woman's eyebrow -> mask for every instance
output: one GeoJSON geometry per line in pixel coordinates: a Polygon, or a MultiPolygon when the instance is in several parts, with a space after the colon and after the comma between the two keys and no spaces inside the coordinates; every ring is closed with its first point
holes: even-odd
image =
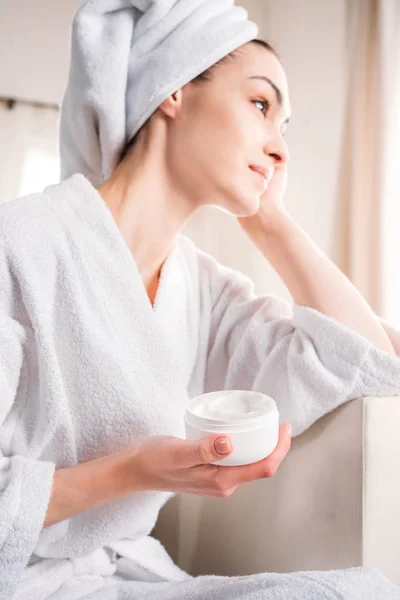
{"type": "MultiPolygon", "coordinates": [[[[279,88],[274,84],[272,80],[265,76],[261,76],[255,75],[256,76],[251,76],[247,78],[250,79],[259,79],[264,81],[270,85],[274,90],[276,95],[277,102],[280,107],[282,107],[283,101],[283,97],[281,92],[279,88]]],[[[286,119],[284,123],[288,123],[290,121],[290,117],[286,119]]]]}

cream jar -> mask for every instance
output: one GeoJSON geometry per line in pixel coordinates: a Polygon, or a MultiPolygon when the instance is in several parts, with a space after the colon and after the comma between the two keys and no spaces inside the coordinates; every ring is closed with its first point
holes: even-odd
{"type": "Polygon", "coordinates": [[[270,397],[259,392],[244,390],[222,390],[201,395],[191,399],[186,406],[184,417],[186,433],[186,439],[192,440],[201,438],[211,433],[218,433],[222,435],[229,435],[234,448],[230,455],[210,464],[229,466],[236,466],[254,463],[267,457],[275,448],[278,442],[279,434],[279,414],[275,401],[270,397]]]}

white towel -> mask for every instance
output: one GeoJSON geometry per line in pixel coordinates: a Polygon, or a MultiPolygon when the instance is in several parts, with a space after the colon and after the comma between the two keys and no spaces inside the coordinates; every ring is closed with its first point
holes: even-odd
{"type": "Polygon", "coordinates": [[[61,108],[60,139],[61,180],[76,172],[84,173],[96,186],[110,177],[126,144],[166,98],[233,50],[257,37],[258,29],[256,24],[248,20],[246,10],[234,5],[233,0],[88,0],[76,13],[73,21],[71,43],[71,57],[68,83],[61,108]]]}
{"type": "Polygon", "coordinates": [[[282,419],[292,422],[296,435],[340,404],[358,396],[400,394],[400,360],[374,347],[368,340],[312,309],[290,305],[275,297],[254,295],[253,282],[197,249],[188,239],[181,235],[163,267],[154,310],[136,264],[106,204],[87,178],[78,173],[41,193],[14,199],[0,207],[0,598],[27,600],[94,598],[205,599],[216,593],[223,600],[242,594],[247,598],[277,600],[296,588],[310,591],[298,593],[298,598],[322,598],[325,581],[335,589],[347,590],[343,598],[369,598],[354,590],[369,587],[374,598],[399,599],[398,590],[374,571],[344,571],[337,575],[314,574],[313,579],[292,575],[259,575],[242,578],[192,578],[172,563],[158,543],[146,537],[151,533],[161,507],[174,495],[169,492],[139,492],[42,529],[56,468],[67,467],[130,447],[151,435],[164,434],[185,438],[183,415],[188,399],[207,390],[235,387],[262,390],[276,398],[282,419]],[[127,572],[146,581],[120,581],[127,572]],[[125,559],[119,563],[110,553],[118,551],[125,559]]]}

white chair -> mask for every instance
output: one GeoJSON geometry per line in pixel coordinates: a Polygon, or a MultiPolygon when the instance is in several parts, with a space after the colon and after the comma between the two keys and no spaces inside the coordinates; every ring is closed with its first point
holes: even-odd
{"type": "Polygon", "coordinates": [[[367,397],[348,402],[319,420],[303,434],[292,440],[292,448],[275,477],[241,484],[229,498],[216,498],[183,494],[173,497],[162,509],[152,535],[160,540],[176,563],[191,574],[242,575],[264,572],[284,572],[335,569],[357,566],[375,566],[395,583],[400,584],[400,397],[367,397]]]}

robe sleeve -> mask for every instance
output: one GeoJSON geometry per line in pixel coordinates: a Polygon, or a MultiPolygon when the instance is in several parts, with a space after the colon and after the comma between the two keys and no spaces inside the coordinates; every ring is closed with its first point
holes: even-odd
{"type": "Polygon", "coordinates": [[[291,422],[294,436],[301,434],[319,418],[345,402],[359,397],[372,396],[388,396],[400,394],[400,358],[375,347],[370,341],[337,321],[309,307],[291,304],[280,298],[267,295],[259,296],[255,294],[252,280],[240,273],[215,262],[209,271],[211,303],[211,315],[204,388],[205,393],[220,389],[245,389],[262,392],[274,398],[278,407],[281,422],[291,422]]]}
{"type": "Polygon", "coordinates": [[[48,461],[42,461],[16,454],[11,456],[7,450],[5,437],[2,433],[3,426],[7,418],[12,418],[9,414],[14,402],[18,388],[23,383],[24,361],[24,344],[25,330],[20,324],[3,312],[0,316],[0,598],[12,598],[39,537],[44,522],[51,493],[55,464],[48,461]]]}

